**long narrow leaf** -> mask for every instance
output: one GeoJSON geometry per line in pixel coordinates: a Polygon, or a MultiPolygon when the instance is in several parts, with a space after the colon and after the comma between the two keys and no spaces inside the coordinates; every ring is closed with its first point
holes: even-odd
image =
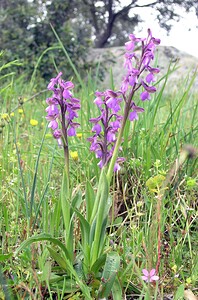
{"type": "Polygon", "coordinates": [[[35,225],[37,221],[37,220],[41,205],[47,193],[49,185],[51,174],[53,164],[55,149],[54,147],[53,156],[52,154],[52,159],[51,161],[49,170],[48,175],[47,183],[44,190],[38,206],[37,209],[35,218],[32,228],[32,233],[34,230],[35,225]]]}

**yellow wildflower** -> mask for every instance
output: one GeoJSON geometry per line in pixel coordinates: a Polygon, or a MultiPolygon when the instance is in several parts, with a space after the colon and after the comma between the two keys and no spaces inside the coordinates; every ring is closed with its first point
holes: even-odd
{"type": "Polygon", "coordinates": [[[70,151],[70,155],[73,160],[78,160],[78,152],[76,151],[70,151]]]}
{"type": "Polygon", "coordinates": [[[1,116],[1,118],[5,120],[9,119],[9,117],[8,113],[3,113],[1,116]]]}
{"type": "Polygon", "coordinates": [[[76,136],[81,139],[82,137],[82,133],[77,133],[76,136]]]}
{"type": "Polygon", "coordinates": [[[11,112],[10,115],[12,118],[14,116],[14,112],[11,112]]]}
{"type": "Polygon", "coordinates": [[[171,269],[172,269],[175,274],[177,271],[177,265],[173,265],[171,269]]]}
{"type": "Polygon", "coordinates": [[[22,114],[24,113],[23,109],[19,108],[18,111],[21,115],[22,114]]]}
{"type": "Polygon", "coordinates": [[[189,276],[186,280],[186,282],[188,285],[192,283],[192,278],[190,277],[189,276]]]}
{"type": "Polygon", "coordinates": [[[38,121],[34,119],[32,119],[31,118],[30,123],[32,126],[37,126],[38,125],[38,121]]]}

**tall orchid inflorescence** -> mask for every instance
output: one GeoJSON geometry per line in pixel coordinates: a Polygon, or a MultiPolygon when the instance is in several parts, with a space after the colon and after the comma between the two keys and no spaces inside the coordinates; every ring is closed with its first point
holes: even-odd
{"type": "MultiPolygon", "coordinates": [[[[122,100],[121,92],[115,92],[111,90],[107,90],[104,92],[96,92],[96,98],[94,102],[98,107],[101,113],[100,117],[90,119],[90,122],[93,123],[92,132],[94,132],[94,136],[87,138],[91,143],[90,150],[95,152],[97,158],[101,159],[98,164],[101,168],[107,164],[111,158],[114,150],[116,139],[116,134],[121,125],[122,116],[118,113],[121,109],[119,104],[122,100]]],[[[118,157],[114,167],[114,171],[119,170],[120,167],[118,162],[124,160],[124,158],[118,157]]]]}
{"type": "Polygon", "coordinates": [[[126,92],[130,89],[131,94],[128,100],[130,102],[133,95],[135,91],[136,91],[142,86],[144,90],[140,95],[141,101],[150,100],[150,94],[156,92],[156,87],[151,85],[155,80],[154,75],[160,72],[159,68],[154,68],[149,65],[154,58],[154,53],[156,46],[160,44],[160,40],[153,37],[150,29],[148,29],[148,38],[137,38],[132,34],[129,35],[130,42],[125,43],[126,50],[125,57],[125,61],[124,65],[127,70],[127,74],[124,79],[122,83],[121,90],[125,97],[126,92]],[[141,52],[138,56],[134,51],[135,45],[141,42],[141,52]],[[147,74],[145,78],[145,70],[147,74]]]}
{"type": "Polygon", "coordinates": [[[46,99],[47,104],[49,105],[46,110],[47,114],[46,118],[49,122],[48,128],[49,127],[52,129],[54,138],[57,139],[59,146],[67,147],[67,136],[76,136],[76,127],[78,127],[80,123],[74,122],[74,119],[78,117],[77,111],[80,109],[80,100],[73,97],[71,90],[75,85],[70,81],[65,82],[65,81],[61,79],[62,73],[59,73],[56,78],[52,78],[48,86],[48,90],[54,91],[52,97],[46,99]]]}
{"type": "Polygon", "coordinates": [[[148,38],[136,38],[132,33],[129,36],[130,41],[125,44],[126,49],[124,66],[127,70],[127,73],[123,80],[120,91],[115,92],[111,90],[107,90],[104,92],[96,92],[96,98],[94,102],[98,107],[101,114],[96,118],[89,119],[94,125],[92,128],[93,136],[87,139],[91,142],[90,150],[95,152],[96,157],[100,159],[98,165],[101,167],[106,166],[114,154],[113,165],[114,172],[120,169],[119,162],[125,159],[121,157],[116,157],[121,147],[122,136],[127,118],[131,121],[138,120],[138,113],[144,112],[144,108],[137,106],[133,100],[134,93],[142,87],[143,90],[140,94],[141,101],[150,100],[150,94],[156,92],[156,87],[151,84],[155,81],[154,75],[161,71],[157,68],[154,68],[149,65],[154,58],[154,53],[156,46],[160,44],[160,40],[153,37],[150,29],[148,29],[148,38]],[[135,45],[141,42],[141,52],[139,56],[135,51],[134,53],[135,45]],[[121,110],[120,105],[123,99],[125,103],[123,115],[119,114],[121,110]]]}

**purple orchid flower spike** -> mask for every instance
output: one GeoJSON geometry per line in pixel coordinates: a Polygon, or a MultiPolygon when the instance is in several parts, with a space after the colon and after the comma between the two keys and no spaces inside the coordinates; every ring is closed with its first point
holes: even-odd
{"type": "Polygon", "coordinates": [[[148,35],[146,39],[137,38],[133,35],[129,35],[130,41],[125,44],[126,50],[124,67],[127,69],[127,73],[123,80],[121,88],[122,93],[126,96],[127,91],[132,88],[132,95],[136,91],[141,87],[145,90],[140,94],[140,98],[142,101],[149,100],[151,98],[150,94],[156,92],[156,88],[153,86],[149,86],[149,84],[155,81],[155,74],[159,73],[160,69],[151,67],[150,64],[154,58],[154,54],[155,52],[156,46],[160,44],[160,40],[153,37],[150,29],[148,29],[148,35]],[[142,46],[142,50],[139,56],[134,52],[133,52],[135,48],[135,44],[140,43],[141,41],[142,46]],[[144,71],[148,73],[144,79],[144,71]]]}
{"type": "Polygon", "coordinates": [[[122,82],[120,90],[116,92],[108,89],[104,92],[95,92],[96,97],[94,101],[101,113],[98,117],[90,119],[90,122],[93,123],[92,131],[94,135],[87,139],[91,142],[90,150],[95,152],[96,157],[100,159],[98,164],[100,168],[104,167],[110,162],[108,173],[109,174],[120,169],[119,163],[123,162],[124,158],[117,156],[121,148],[122,141],[122,137],[127,118],[131,121],[138,120],[138,115],[144,112],[145,109],[135,104],[133,97],[136,91],[141,88],[144,90],[140,92],[140,99],[143,101],[151,99],[151,94],[156,93],[156,87],[151,83],[155,82],[155,74],[159,73],[159,69],[155,68],[150,65],[154,58],[155,50],[156,46],[160,44],[160,40],[153,37],[150,29],[148,29],[148,34],[147,38],[136,38],[134,34],[129,34],[129,41],[125,45],[126,52],[125,57],[124,66],[127,72],[122,82]],[[139,54],[135,52],[136,45],[140,43],[141,45],[141,53],[139,54]],[[121,113],[121,109],[122,99],[125,103],[123,117],[121,113]]]}
{"type": "Polygon", "coordinates": [[[50,105],[46,109],[47,114],[46,118],[49,122],[48,127],[52,129],[54,138],[58,141],[58,145],[61,146],[67,143],[67,136],[76,136],[76,129],[80,124],[74,121],[75,118],[78,118],[78,114],[77,112],[80,108],[80,100],[73,97],[71,90],[74,88],[74,84],[70,81],[65,81],[61,79],[62,73],[60,72],[56,77],[51,79],[48,85],[49,90],[53,91],[52,97],[46,99],[47,104],[50,105]]]}
{"type": "MultiPolygon", "coordinates": [[[[122,100],[121,96],[121,92],[115,92],[111,90],[107,90],[104,92],[96,92],[96,98],[94,102],[98,107],[101,113],[98,117],[89,119],[89,121],[94,124],[92,128],[93,136],[88,138],[88,141],[91,143],[90,150],[95,152],[95,156],[100,159],[98,166],[102,168],[107,165],[112,155],[114,148],[116,140],[116,135],[121,125],[122,116],[118,113],[121,109],[120,104],[122,100]]],[[[119,163],[123,162],[125,158],[117,158],[115,166],[113,171],[119,171],[120,167],[119,163]]]]}

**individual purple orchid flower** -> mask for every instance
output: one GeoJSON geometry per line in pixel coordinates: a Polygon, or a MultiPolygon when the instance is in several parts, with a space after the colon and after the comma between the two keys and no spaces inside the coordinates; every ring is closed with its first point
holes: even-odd
{"type": "Polygon", "coordinates": [[[51,79],[50,82],[47,87],[49,89],[47,90],[52,90],[53,91],[54,90],[54,86],[58,84],[59,79],[62,75],[62,72],[60,72],[57,76],[57,77],[51,79]]]}
{"type": "Polygon", "coordinates": [[[148,65],[147,69],[149,72],[149,73],[146,77],[146,81],[148,84],[155,81],[154,73],[155,74],[156,74],[160,72],[159,68],[153,68],[149,66],[148,65]]]}
{"type": "Polygon", "coordinates": [[[79,125],[79,123],[72,121],[76,118],[78,118],[78,114],[77,112],[80,108],[80,100],[73,97],[71,90],[74,88],[74,84],[70,81],[65,81],[61,79],[62,73],[60,72],[56,77],[51,79],[48,85],[49,90],[53,91],[52,97],[46,99],[46,103],[49,105],[46,109],[47,114],[46,118],[49,122],[48,127],[52,129],[54,138],[57,139],[59,146],[65,144],[65,147],[67,147],[67,136],[76,136],[76,129],[79,125]],[[62,138],[62,143],[61,141],[62,138]]]}
{"type": "Polygon", "coordinates": [[[129,115],[129,120],[131,121],[138,120],[138,113],[140,113],[144,112],[144,109],[138,106],[137,107],[133,101],[131,107],[132,110],[129,115]]]}
{"type": "Polygon", "coordinates": [[[143,274],[142,279],[148,283],[159,280],[159,276],[155,275],[156,274],[156,270],[154,269],[153,269],[150,271],[149,271],[145,269],[143,269],[142,272],[143,274]]]}
{"type": "Polygon", "coordinates": [[[141,38],[136,38],[134,34],[129,34],[129,37],[130,41],[125,43],[126,50],[129,51],[133,51],[135,47],[135,43],[146,40],[141,38]]]}
{"type": "Polygon", "coordinates": [[[59,146],[62,146],[62,134],[61,130],[54,130],[53,135],[53,136],[57,141],[59,146]]]}

